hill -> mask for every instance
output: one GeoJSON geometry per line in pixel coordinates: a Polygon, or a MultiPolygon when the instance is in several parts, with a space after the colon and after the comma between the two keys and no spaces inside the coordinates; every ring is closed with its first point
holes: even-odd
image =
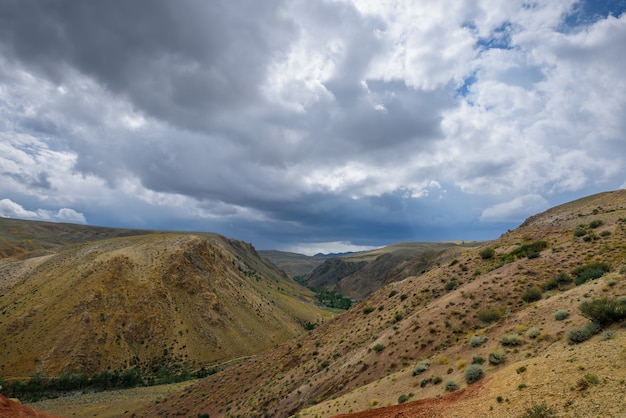
{"type": "Polygon", "coordinates": [[[409,242],[395,244],[374,250],[354,253],[327,259],[308,274],[299,277],[299,281],[313,288],[330,290],[353,299],[361,299],[388,284],[412,276],[416,276],[468,249],[479,246],[480,242],[471,241],[462,243],[452,242],[431,243],[409,242]]]}
{"type": "Polygon", "coordinates": [[[310,272],[325,261],[325,257],[309,256],[290,252],[271,250],[258,250],[259,255],[276,266],[283,271],[290,277],[302,276],[310,272]]]}
{"type": "Polygon", "coordinates": [[[558,207],[532,217],[515,230],[478,249],[470,249],[421,275],[393,282],[361,301],[343,314],[309,332],[278,347],[192,385],[184,391],[133,413],[137,416],[166,416],[206,414],[213,416],[327,417],[375,409],[374,416],[523,416],[527,408],[569,416],[617,416],[625,411],[623,366],[625,359],[626,328],[605,323],[603,333],[590,337],[592,328],[579,309],[580,302],[604,297],[614,301],[626,293],[626,190],[596,195],[558,207]],[[586,341],[574,345],[571,341],[584,333],[586,341]]]}
{"type": "Polygon", "coordinates": [[[168,233],[97,228],[23,221],[1,220],[4,253],[13,255],[0,259],[0,361],[0,376],[6,381],[77,373],[96,374],[104,371],[122,373],[129,370],[152,376],[188,370],[193,371],[259,353],[302,333],[306,325],[324,322],[332,315],[314,304],[312,292],[299,285],[259,257],[251,245],[214,234],[168,233]]]}

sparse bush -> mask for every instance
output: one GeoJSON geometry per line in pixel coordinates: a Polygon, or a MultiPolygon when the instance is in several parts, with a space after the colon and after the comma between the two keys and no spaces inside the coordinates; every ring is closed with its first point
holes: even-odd
{"type": "Polygon", "coordinates": [[[606,298],[601,298],[583,302],[580,304],[579,309],[582,315],[601,326],[606,326],[626,319],[626,303],[618,300],[604,297],[606,298]]]}
{"type": "Polygon", "coordinates": [[[390,298],[394,296],[398,293],[396,290],[392,290],[389,294],[388,297],[390,298]]]}
{"type": "Polygon", "coordinates": [[[539,334],[540,333],[539,329],[535,327],[532,327],[528,329],[526,333],[526,336],[532,339],[536,338],[539,334]]]}
{"type": "Polygon", "coordinates": [[[472,364],[478,364],[480,365],[484,363],[484,358],[478,355],[474,355],[472,358],[472,364]]]}
{"type": "Polygon", "coordinates": [[[442,378],[441,376],[437,375],[436,375],[432,377],[432,384],[436,385],[437,384],[441,383],[443,379],[442,378]]]}
{"type": "Polygon", "coordinates": [[[586,230],[581,228],[578,228],[574,231],[573,236],[577,238],[583,236],[587,234],[587,232],[586,230]]]}
{"type": "Polygon", "coordinates": [[[487,338],[484,336],[477,336],[475,335],[470,338],[469,342],[472,347],[478,347],[482,344],[487,341],[487,338]]]}
{"type": "Polygon", "coordinates": [[[450,379],[451,380],[447,380],[445,384],[445,390],[451,392],[458,390],[459,386],[458,385],[454,380],[450,379]]]}
{"type": "Polygon", "coordinates": [[[592,335],[589,331],[582,327],[576,327],[569,330],[567,334],[567,339],[570,344],[577,344],[585,341],[589,339],[592,335]]]}
{"type": "Polygon", "coordinates": [[[516,369],[516,373],[519,374],[520,374],[524,373],[527,369],[527,367],[525,366],[520,366],[520,367],[516,369]]]}
{"type": "Polygon", "coordinates": [[[468,384],[471,384],[479,380],[483,377],[483,372],[482,367],[478,364],[473,364],[469,366],[468,366],[464,373],[464,375],[465,379],[468,384]]]}
{"type": "Polygon", "coordinates": [[[420,360],[414,367],[413,372],[413,376],[416,376],[422,373],[427,370],[430,366],[430,365],[429,361],[425,360],[420,360]]]}
{"type": "Polygon", "coordinates": [[[449,282],[444,286],[444,287],[446,291],[450,291],[454,290],[457,286],[459,284],[455,281],[457,280],[453,280],[449,282]]]}
{"type": "Polygon", "coordinates": [[[542,298],[542,294],[541,290],[536,287],[532,287],[527,289],[521,297],[524,302],[529,303],[540,300],[542,298]]]}
{"type": "Polygon", "coordinates": [[[599,383],[599,379],[597,375],[589,373],[588,373],[584,375],[584,378],[588,383],[593,384],[597,384],[599,383]]]}
{"type": "Polygon", "coordinates": [[[385,346],[382,344],[377,344],[372,347],[372,348],[375,352],[379,353],[385,349],[385,346]]]}
{"type": "Polygon", "coordinates": [[[484,249],[479,252],[480,257],[485,260],[490,259],[492,259],[495,255],[495,251],[493,248],[489,247],[484,249]]]}
{"type": "Polygon", "coordinates": [[[517,346],[522,344],[523,340],[516,334],[506,334],[502,336],[500,341],[503,346],[517,346]]]}
{"type": "Polygon", "coordinates": [[[605,230],[600,233],[601,238],[602,237],[606,237],[611,235],[611,232],[607,230],[605,230]]]}
{"type": "Polygon", "coordinates": [[[607,330],[602,332],[602,339],[605,340],[610,340],[614,338],[614,332],[610,330],[607,330]]]}
{"type": "Polygon", "coordinates": [[[490,365],[497,365],[501,364],[504,360],[504,354],[499,351],[495,351],[490,353],[488,357],[488,361],[490,365]]]}
{"type": "Polygon", "coordinates": [[[521,258],[523,257],[534,258],[538,257],[540,252],[545,249],[546,249],[548,245],[546,241],[539,240],[541,241],[536,241],[529,244],[525,244],[514,250],[509,253],[508,255],[514,258],[521,258]]]}
{"type": "Polygon", "coordinates": [[[549,280],[542,285],[543,290],[550,290],[561,287],[559,285],[571,283],[573,280],[567,273],[561,272],[554,278],[549,280]]]}
{"type": "Polygon", "coordinates": [[[363,313],[367,315],[368,314],[374,311],[375,309],[374,307],[368,306],[370,307],[366,307],[363,309],[363,313]]]}
{"type": "Polygon", "coordinates": [[[556,416],[555,412],[552,408],[548,407],[544,401],[542,404],[535,404],[533,403],[531,407],[525,409],[525,414],[522,415],[521,418],[551,418],[556,416]]]}
{"type": "Polygon", "coordinates": [[[553,315],[555,319],[560,321],[565,319],[569,316],[569,312],[565,310],[557,310],[553,315]]]}
{"type": "Polygon", "coordinates": [[[504,313],[504,309],[501,307],[491,307],[484,310],[478,311],[477,314],[478,318],[483,322],[489,324],[494,323],[500,320],[504,313]]]}
{"type": "Polygon", "coordinates": [[[583,327],[585,330],[589,332],[592,336],[598,334],[602,331],[602,327],[600,325],[593,321],[588,321],[583,327]]]}

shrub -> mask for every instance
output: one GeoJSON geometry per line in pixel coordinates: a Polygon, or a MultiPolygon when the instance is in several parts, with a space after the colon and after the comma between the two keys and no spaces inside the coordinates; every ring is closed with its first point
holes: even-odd
{"type": "Polygon", "coordinates": [[[368,306],[370,307],[366,307],[363,309],[363,313],[367,315],[368,314],[374,311],[375,309],[374,307],[368,306]]]}
{"type": "Polygon", "coordinates": [[[590,228],[594,229],[602,225],[603,223],[603,221],[598,219],[599,220],[594,220],[590,222],[589,227],[590,225],[590,228]]]}
{"type": "Polygon", "coordinates": [[[441,383],[443,379],[442,378],[441,376],[437,375],[435,376],[433,376],[431,381],[433,382],[431,383],[435,385],[441,383]]]}
{"type": "Polygon", "coordinates": [[[455,381],[450,379],[451,380],[447,380],[445,384],[445,390],[451,392],[458,390],[459,386],[458,385],[455,381]]]}
{"type": "Polygon", "coordinates": [[[396,290],[392,290],[389,294],[388,297],[390,298],[394,296],[398,293],[396,290]]]}
{"type": "Polygon", "coordinates": [[[543,290],[551,290],[557,288],[559,288],[561,284],[564,284],[571,283],[573,280],[567,273],[561,272],[556,277],[549,280],[542,285],[543,290]]]}
{"type": "Polygon", "coordinates": [[[525,257],[534,258],[538,257],[541,251],[547,248],[547,241],[536,241],[529,244],[525,244],[514,250],[509,253],[509,255],[515,258],[520,258],[525,257]]]}
{"type": "Polygon", "coordinates": [[[475,335],[470,338],[469,342],[472,347],[477,347],[487,341],[487,338],[484,336],[477,336],[475,335]]]}
{"type": "Polygon", "coordinates": [[[567,334],[567,339],[570,344],[577,344],[585,341],[589,339],[592,335],[589,331],[582,327],[576,327],[569,330],[567,334]]]}
{"type": "Polygon", "coordinates": [[[580,237],[586,235],[587,231],[586,230],[581,228],[577,228],[574,232],[574,237],[580,237]]]}
{"type": "Polygon", "coordinates": [[[579,309],[582,315],[601,326],[606,326],[626,319],[626,302],[621,302],[616,299],[611,299],[606,297],[584,302],[580,304],[579,309]]]}
{"type": "Polygon", "coordinates": [[[456,288],[458,284],[456,281],[457,280],[453,280],[449,282],[448,281],[444,287],[446,291],[450,291],[455,289],[456,288]]]}
{"type": "Polygon", "coordinates": [[[472,358],[472,364],[478,364],[480,365],[484,363],[484,358],[478,355],[474,355],[472,358]]]}
{"type": "Polygon", "coordinates": [[[608,264],[601,262],[597,262],[595,263],[591,263],[577,268],[572,271],[572,275],[574,276],[574,280],[576,285],[581,285],[590,280],[596,279],[600,277],[610,270],[610,268],[608,264]]]}
{"type": "Polygon", "coordinates": [[[602,237],[606,237],[611,235],[611,232],[607,230],[605,230],[600,233],[601,238],[602,237]]]}
{"type": "Polygon", "coordinates": [[[522,344],[523,340],[516,334],[506,334],[502,336],[500,341],[502,345],[507,346],[517,346],[522,344]]]}
{"type": "Polygon", "coordinates": [[[416,376],[422,373],[427,370],[430,366],[430,365],[429,361],[425,360],[420,360],[415,366],[413,370],[413,376],[416,376]]]}
{"type": "Polygon", "coordinates": [[[468,384],[471,384],[479,380],[483,377],[483,372],[482,367],[478,364],[473,364],[469,366],[468,366],[464,373],[464,375],[465,379],[468,384]]]}
{"type": "Polygon", "coordinates": [[[501,364],[504,360],[504,354],[499,351],[495,351],[490,353],[488,357],[488,361],[490,365],[497,365],[501,364]]]}
{"type": "Polygon", "coordinates": [[[521,297],[524,302],[529,303],[540,300],[542,298],[542,294],[541,290],[536,287],[532,287],[527,289],[521,297]]]}
{"type": "Polygon", "coordinates": [[[495,251],[493,248],[489,247],[484,249],[479,252],[480,257],[485,260],[490,259],[492,259],[495,255],[495,251]]]}
{"type": "Polygon", "coordinates": [[[599,383],[599,379],[597,375],[589,373],[588,373],[584,375],[584,378],[588,383],[593,384],[597,384],[599,383]]]}
{"type": "Polygon", "coordinates": [[[551,418],[556,416],[555,412],[552,408],[548,407],[545,402],[541,404],[535,404],[533,403],[531,407],[525,409],[525,413],[520,418],[551,418]]]}
{"type": "Polygon", "coordinates": [[[398,404],[400,404],[404,403],[409,400],[409,396],[405,394],[403,394],[399,396],[398,400],[398,404]]]}
{"type": "Polygon", "coordinates": [[[491,307],[484,310],[478,311],[477,314],[478,317],[481,321],[489,324],[497,322],[503,316],[504,310],[502,307],[491,307]]]}
{"type": "Polygon", "coordinates": [[[610,340],[614,338],[614,332],[610,330],[607,330],[602,332],[602,339],[605,340],[610,340]]]}
{"type": "Polygon", "coordinates": [[[565,319],[569,316],[569,312],[565,310],[557,310],[553,315],[555,319],[560,321],[565,319]]]}
{"type": "Polygon", "coordinates": [[[535,327],[532,327],[528,329],[526,333],[526,336],[532,339],[536,338],[539,334],[540,333],[539,329],[535,327]]]}
{"type": "Polygon", "coordinates": [[[382,344],[377,344],[372,347],[372,348],[375,352],[379,353],[384,350],[385,346],[382,344]]]}

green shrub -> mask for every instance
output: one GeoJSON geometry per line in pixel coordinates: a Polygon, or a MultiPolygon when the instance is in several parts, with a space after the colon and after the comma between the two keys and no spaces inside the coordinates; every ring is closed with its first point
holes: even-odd
{"type": "Polygon", "coordinates": [[[572,271],[572,275],[574,276],[574,281],[577,286],[581,285],[590,280],[596,279],[600,277],[610,270],[610,268],[608,264],[601,262],[597,262],[595,263],[591,263],[577,268],[572,271]]]}
{"type": "Polygon", "coordinates": [[[567,273],[561,272],[556,277],[549,280],[542,285],[543,290],[552,290],[556,288],[559,288],[561,284],[567,284],[572,282],[573,280],[567,273]]]}
{"type": "Polygon", "coordinates": [[[504,309],[501,307],[491,307],[484,310],[478,311],[477,314],[478,317],[481,321],[489,324],[494,323],[501,319],[504,313],[504,309]]]}
{"type": "Polygon", "coordinates": [[[603,221],[598,219],[599,220],[594,220],[590,222],[589,227],[590,225],[590,228],[594,229],[602,225],[603,223],[603,221]]]}
{"type": "Polygon", "coordinates": [[[399,396],[398,400],[398,404],[400,404],[404,403],[409,400],[409,396],[405,394],[403,394],[399,396]]]}
{"type": "Polygon", "coordinates": [[[422,373],[427,370],[430,366],[430,365],[429,361],[425,360],[420,360],[414,367],[413,372],[413,376],[416,376],[422,373]]]}
{"type": "Polygon", "coordinates": [[[570,344],[577,344],[585,341],[589,339],[592,335],[589,331],[582,327],[576,327],[569,330],[567,334],[567,339],[570,344]]]}
{"type": "Polygon", "coordinates": [[[605,340],[609,340],[614,339],[614,332],[610,330],[607,330],[602,332],[602,339],[605,340]]]}
{"type": "Polygon", "coordinates": [[[375,309],[374,307],[368,306],[370,307],[366,307],[363,309],[363,313],[367,315],[368,314],[374,311],[375,309]]]}
{"type": "Polygon", "coordinates": [[[584,378],[588,383],[593,384],[598,384],[600,381],[597,375],[589,373],[588,373],[584,375],[584,378]]]}
{"type": "Polygon", "coordinates": [[[548,407],[545,402],[541,404],[535,404],[533,403],[531,407],[525,409],[525,413],[520,418],[551,418],[556,416],[555,412],[552,408],[548,407]]]}
{"type": "Polygon", "coordinates": [[[540,300],[542,298],[542,294],[541,290],[536,287],[532,287],[527,289],[521,297],[524,302],[529,303],[540,300]]]}
{"type": "Polygon", "coordinates": [[[483,377],[483,372],[482,367],[478,364],[471,364],[471,365],[467,367],[464,373],[465,380],[467,384],[471,384],[479,380],[483,377]]]}
{"type": "Polygon", "coordinates": [[[553,315],[555,319],[560,321],[565,319],[569,316],[569,312],[565,310],[557,310],[553,315]]]}
{"type": "Polygon", "coordinates": [[[478,364],[480,365],[484,363],[484,358],[478,355],[474,355],[472,358],[472,364],[478,364]]]}
{"type": "Polygon", "coordinates": [[[611,232],[607,230],[605,230],[600,233],[601,238],[602,237],[606,237],[611,235],[611,232]]]}
{"type": "Polygon", "coordinates": [[[446,381],[445,386],[446,391],[452,392],[458,390],[459,386],[458,385],[455,381],[450,379],[446,381]]]}
{"type": "Polygon", "coordinates": [[[484,249],[479,252],[480,257],[485,260],[490,259],[492,259],[495,255],[495,251],[493,248],[489,247],[484,249]]]}
{"type": "Polygon", "coordinates": [[[455,289],[456,288],[458,284],[456,281],[457,280],[453,280],[449,282],[448,281],[444,287],[446,291],[450,291],[455,289]]]}
{"type": "Polygon", "coordinates": [[[516,334],[506,334],[502,336],[500,341],[503,346],[517,346],[522,344],[523,340],[516,334]]]}
{"type": "Polygon", "coordinates": [[[587,231],[585,229],[577,228],[574,232],[574,237],[579,237],[583,236],[587,234],[587,231]]]}
{"type": "Polygon", "coordinates": [[[521,258],[525,257],[534,258],[538,257],[540,252],[545,249],[546,249],[548,245],[546,241],[539,240],[529,244],[525,244],[514,250],[509,253],[509,255],[515,258],[521,258]]]}
{"type": "Polygon", "coordinates": [[[504,354],[500,351],[495,351],[490,353],[488,357],[488,361],[490,365],[497,365],[501,364],[504,360],[504,354]]]}
{"type": "Polygon", "coordinates": [[[434,375],[431,380],[434,385],[441,383],[443,379],[442,378],[442,377],[438,375],[434,375]]]}
{"type": "Polygon", "coordinates": [[[601,326],[606,326],[626,319],[626,302],[621,302],[616,299],[612,299],[604,297],[590,301],[585,301],[580,304],[579,309],[582,315],[601,326]]]}

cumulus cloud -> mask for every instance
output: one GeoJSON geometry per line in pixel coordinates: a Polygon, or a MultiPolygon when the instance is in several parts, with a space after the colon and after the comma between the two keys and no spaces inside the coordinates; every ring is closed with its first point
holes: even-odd
{"type": "Polygon", "coordinates": [[[50,210],[42,209],[38,209],[34,211],[27,210],[17,203],[5,198],[0,200],[0,216],[10,218],[15,218],[37,220],[66,222],[83,224],[87,223],[85,216],[71,208],[62,208],[55,212],[50,210]]]}
{"type": "Polygon", "coordinates": [[[84,3],[24,1],[0,3],[0,195],[26,207],[54,208],[54,219],[62,208],[74,208],[76,220],[84,213],[93,223],[158,228],[203,228],[250,240],[263,247],[300,242],[350,242],[361,245],[405,239],[440,239],[437,233],[453,223],[456,230],[478,231],[480,223],[519,219],[524,205],[530,210],[544,208],[572,197],[623,186],[626,149],[626,85],[623,80],[626,64],[619,53],[626,42],[626,15],[620,4],[588,1],[443,1],[416,6],[413,0],[386,2],[347,0],[329,2],[232,0],[207,2],[155,0],[148,8],[142,1],[84,3]]]}

